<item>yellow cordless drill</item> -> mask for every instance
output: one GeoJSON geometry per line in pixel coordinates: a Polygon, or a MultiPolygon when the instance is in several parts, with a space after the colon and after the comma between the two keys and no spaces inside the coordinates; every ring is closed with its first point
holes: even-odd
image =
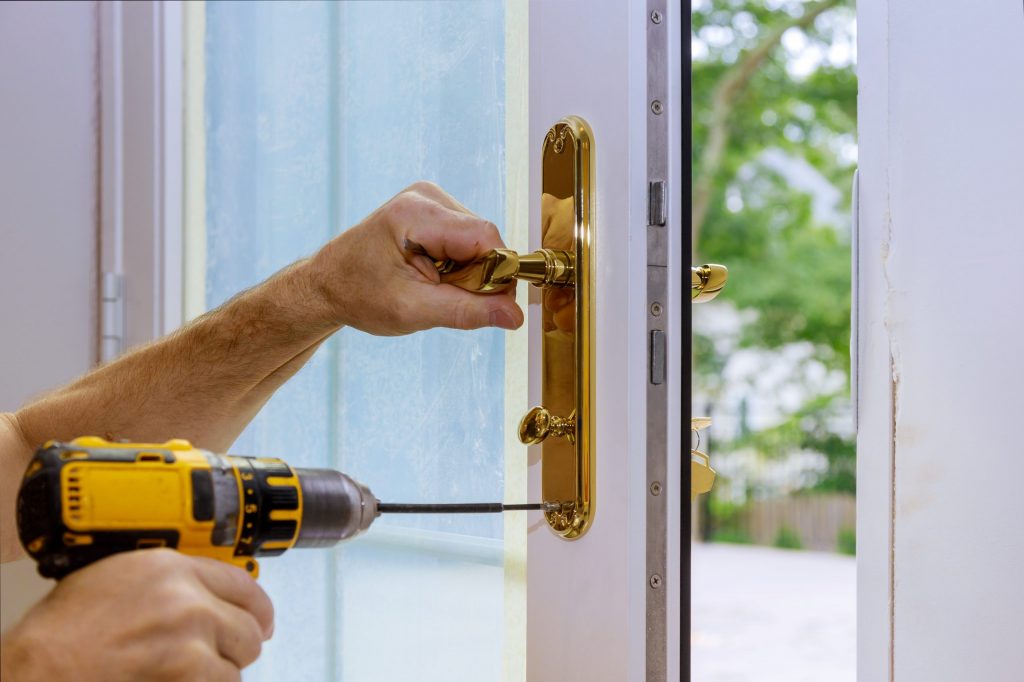
{"type": "Polygon", "coordinates": [[[364,532],[381,513],[495,513],[513,510],[552,510],[561,507],[558,503],[517,504],[489,503],[419,504],[380,503],[367,487],[336,470],[292,467],[280,459],[219,455],[197,449],[185,440],[171,440],[161,444],[111,442],[95,437],[81,437],[67,443],[52,441],[36,452],[26,470],[17,499],[17,519],[20,540],[44,577],[60,578],[77,569],[118,552],[167,546],[186,554],[209,557],[237,565],[256,577],[259,569],[255,557],[279,555],[292,547],[329,547],[364,532]]]}
{"type": "Polygon", "coordinates": [[[378,501],[367,488],[346,475],[330,469],[293,468],[280,459],[222,456],[194,448],[185,440],[173,440],[160,444],[118,443],[87,436],[67,443],[50,442],[37,452],[27,468],[17,500],[17,517],[20,540],[43,576],[59,578],[76,569],[117,552],[143,548],[170,547],[187,554],[210,557],[238,565],[256,577],[259,568],[254,557],[278,555],[293,547],[328,547],[365,531],[378,514],[378,501]]]}

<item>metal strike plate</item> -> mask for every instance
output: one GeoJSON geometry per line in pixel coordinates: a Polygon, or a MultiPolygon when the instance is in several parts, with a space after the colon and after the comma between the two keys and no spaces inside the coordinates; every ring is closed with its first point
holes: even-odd
{"type": "Polygon", "coordinates": [[[552,530],[565,539],[579,538],[593,522],[595,481],[595,390],[594,319],[595,305],[594,156],[591,128],[581,118],[570,116],[556,123],[546,134],[542,146],[541,246],[545,250],[566,251],[573,255],[574,269],[572,287],[544,287],[542,295],[542,408],[534,408],[523,418],[519,434],[524,443],[540,443],[541,451],[542,502],[558,502],[561,508],[544,514],[552,530]]]}

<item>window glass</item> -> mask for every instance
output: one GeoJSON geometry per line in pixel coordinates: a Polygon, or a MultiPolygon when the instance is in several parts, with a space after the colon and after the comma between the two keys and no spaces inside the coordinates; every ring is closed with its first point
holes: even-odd
{"type": "MultiPolygon", "coordinates": [[[[315,249],[417,179],[434,180],[475,212],[504,227],[504,2],[241,3],[208,1],[205,9],[204,70],[206,305],[211,308],[315,249]]],[[[261,582],[275,602],[277,634],[245,677],[250,680],[293,679],[415,680],[497,679],[501,676],[503,615],[502,520],[490,515],[467,517],[401,517],[380,519],[364,538],[332,550],[296,550],[261,561],[261,582]]],[[[336,467],[365,482],[382,501],[500,501],[503,487],[504,336],[500,330],[469,332],[436,330],[402,338],[377,338],[346,328],[320,348],[306,367],[274,396],[236,443],[235,453],[282,457],[292,465],[336,467]]]]}

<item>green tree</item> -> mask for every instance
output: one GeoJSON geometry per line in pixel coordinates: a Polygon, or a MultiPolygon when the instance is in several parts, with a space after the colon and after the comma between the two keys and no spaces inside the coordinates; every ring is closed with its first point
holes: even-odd
{"type": "MultiPolygon", "coordinates": [[[[856,79],[851,61],[833,58],[834,44],[847,40],[854,19],[849,0],[712,0],[694,4],[693,25],[695,49],[693,69],[693,206],[694,262],[720,262],[730,267],[730,280],[721,297],[745,314],[739,345],[775,350],[792,343],[810,344],[814,359],[831,370],[849,373],[850,303],[850,243],[848,227],[819,216],[811,191],[794,185],[790,174],[765,152],[771,150],[791,167],[809,167],[839,191],[838,212],[848,212],[854,164],[856,119],[856,79]],[[804,53],[797,56],[791,46],[803,46],[804,53]]],[[[818,396],[812,389],[808,402],[770,430],[742,434],[736,443],[717,443],[717,450],[752,444],[768,457],[803,449],[824,453],[830,466],[816,486],[853,492],[853,442],[833,429],[845,390],[818,396]]],[[[714,342],[695,325],[695,377],[697,388],[713,402],[721,388],[720,372],[725,363],[714,342]]]]}

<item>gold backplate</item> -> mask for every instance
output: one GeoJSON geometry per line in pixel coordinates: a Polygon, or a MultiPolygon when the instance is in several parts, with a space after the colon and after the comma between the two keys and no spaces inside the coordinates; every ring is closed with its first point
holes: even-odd
{"type": "Polygon", "coordinates": [[[594,157],[593,139],[589,126],[581,118],[570,116],[556,123],[545,136],[542,148],[541,247],[547,249],[562,249],[575,254],[575,284],[571,287],[542,289],[542,403],[554,416],[576,415],[575,438],[549,437],[542,444],[542,501],[562,503],[562,510],[544,512],[553,531],[567,539],[579,538],[589,528],[594,516],[595,433],[594,414],[595,397],[594,314],[595,310],[594,157]]]}

